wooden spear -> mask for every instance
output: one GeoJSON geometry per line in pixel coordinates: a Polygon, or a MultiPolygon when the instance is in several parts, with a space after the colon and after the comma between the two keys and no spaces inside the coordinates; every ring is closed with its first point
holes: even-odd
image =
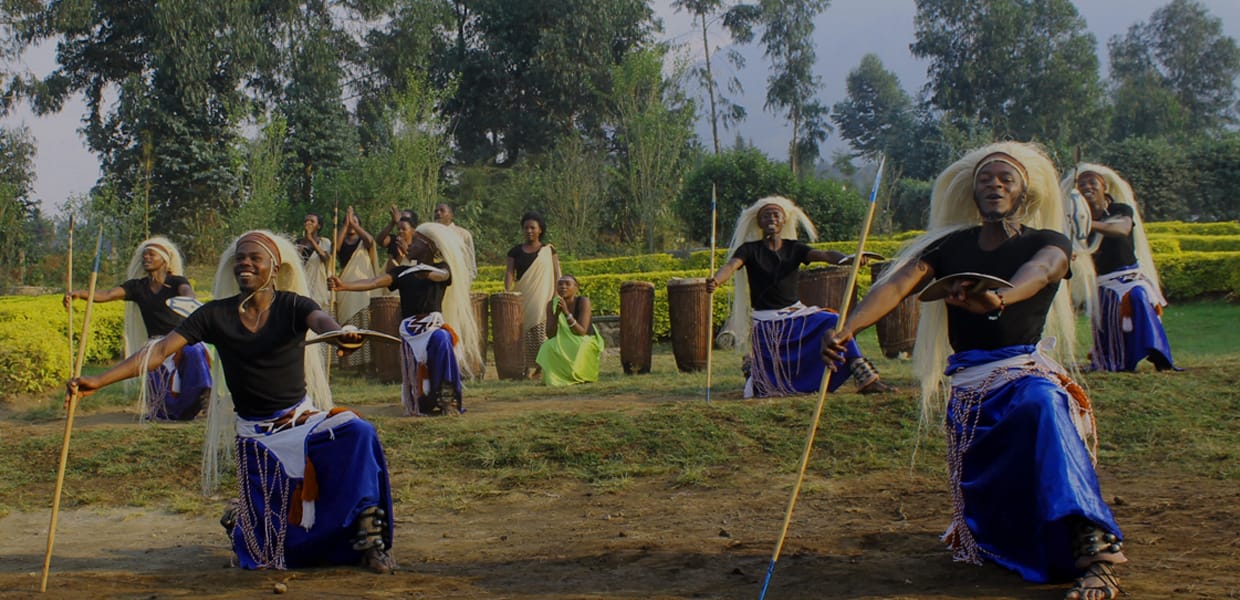
{"type": "MultiPolygon", "coordinates": [[[[827,395],[832,371],[828,368],[824,372],[820,385],[820,395],[814,411],[807,438],[800,461],[797,478],[787,506],[780,532],[761,589],[760,600],[764,599],[789,528],[793,511],[806,471],[816,433],[827,395]]],[[[864,252],[865,244],[875,212],[876,200],[885,164],[885,157],[881,157],[869,201],[868,211],[859,236],[857,251],[854,256],[846,290],[851,290],[855,286],[864,252]]],[[[852,294],[846,292],[835,329],[838,334],[843,325],[850,308],[852,294]]]]}
{"type": "MultiPolygon", "coordinates": [[[[61,495],[66,470],[69,447],[76,406],[80,395],[76,391],[68,395],[66,402],[67,415],[63,445],[61,449],[45,556],[40,587],[40,592],[46,592],[51,559],[53,550],[61,495]]],[[[93,267],[89,280],[87,303],[84,315],[81,335],[79,340],[77,356],[73,367],[72,378],[78,378],[81,374],[89,339],[91,319],[101,254],[102,225],[98,233],[93,267]]]]}
{"type": "MultiPolygon", "coordinates": [[[[74,215],[71,214],[69,218],[68,231],[68,246],[66,270],[66,294],[72,294],[73,290],[73,245],[74,223],[74,215]]],[[[73,372],[75,355],[74,350],[73,332],[74,328],[73,323],[73,314],[72,297],[66,302],[67,320],[68,356],[68,363],[71,373],[73,372]]]]}
{"type": "MultiPolygon", "coordinates": [[[[712,378],[712,364],[714,339],[713,318],[713,290],[708,296],[707,345],[707,352],[706,387],[705,399],[708,404],[711,398],[712,378]]],[[[710,253],[710,277],[714,277],[716,266],[716,237],[717,215],[717,185],[712,181],[711,210],[711,227],[710,238],[711,242],[710,253]]]]}

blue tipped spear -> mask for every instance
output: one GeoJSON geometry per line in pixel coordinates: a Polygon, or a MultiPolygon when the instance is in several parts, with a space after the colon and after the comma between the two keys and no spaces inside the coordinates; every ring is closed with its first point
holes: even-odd
{"type": "MultiPolygon", "coordinates": [[[[56,482],[49,531],[40,587],[40,592],[46,592],[49,572],[59,511],[60,499],[66,470],[70,439],[75,411],[79,396],[76,391],[66,397],[67,417],[56,482]]],[[[80,376],[82,370],[89,339],[92,309],[94,301],[101,254],[102,226],[100,226],[96,245],[94,261],[89,281],[89,289],[77,354],[71,377],[76,378],[80,376]]]]}
{"type": "MultiPolygon", "coordinates": [[[[711,398],[712,376],[712,359],[714,339],[713,318],[713,291],[708,296],[707,345],[706,360],[707,364],[705,401],[709,403],[711,398]]],[[[711,230],[710,237],[711,241],[710,256],[710,277],[714,276],[716,264],[717,192],[717,185],[712,181],[711,210],[711,230]]]]}
{"type": "MultiPolygon", "coordinates": [[[[825,369],[820,386],[820,395],[814,411],[808,435],[800,461],[797,478],[788,504],[782,525],[764,580],[760,594],[760,600],[764,599],[789,528],[793,511],[805,474],[808,462],[828,391],[829,380],[832,373],[831,369],[825,369]]],[[[876,209],[876,200],[885,164],[885,157],[881,157],[869,201],[868,211],[859,236],[857,251],[854,256],[842,306],[836,326],[836,334],[842,327],[850,308],[852,293],[846,293],[854,288],[864,253],[865,244],[876,209]]]]}

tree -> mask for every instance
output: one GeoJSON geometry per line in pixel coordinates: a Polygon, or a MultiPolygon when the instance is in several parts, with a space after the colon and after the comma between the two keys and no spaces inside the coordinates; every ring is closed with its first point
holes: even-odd
{"type": "Polygon", "coordinates": [[[619,215],[622,231],[633,231],[632,223],[639,223],[646,243],[647,252],[654,252],[657,225],[671,213],[670,206],[677,193],[684,159],[692,134],[693,105],[683,95],[675,80],[664,80],[662,73],[664,51],[649,50],[630,54],[613,71],[612,103],[619,159],[617,170],[622,195],[627,199],[619,215]]]}
{"type": "Polygon", "coordinates": [[[930,104],[944,113],[943,117],[958,127],[990,129],[996,137],[1038,141],[1066,147],[1099,137],[1097,125],[1104,116],[1095,41],[1070,0],[916,0],[915,41],[910,47],[915,56],[929,60],[927,93],[930,104]]]}
{"type": "Polygon", "coordinates": [[[219,221],[237,192],[239,180],[234,161],[237,141],[236,126],[249,104],[240,84],[253,71],[257,49],[254,22],[262,16],[262,7],[240,0],[207,3],[188,0],[172,0],[156,3],[134,0],[51,2],[15,26],[26,45],[58,38],[56,70],[41,79],[24,79],[16,86],[40,114],[59,111],[69,96],[82,93],[88,106],[83,130],[89,148],[101,158],[105,185],[111,189],[123,213],[135,206],[150,215],[150,228],[186,236],[185,249],[193,261],[204,259],[218,249],[217,234],[224,229],[219,221]]]}
{"type": "Polygon", "coordinates": [[[1135,104],[1138,97],[1144,96],[1154,101],[1156,107],[1165,107],[1171,116],[1159,119],[1157,111],[1124,110],[1119,116],[1123,119],[1120,134],[1141,129],[1143,119],[1155,118],[1163,130],[1173,130],[1185,120],[1190,131],[1214,132],[1237,122],[1237,78],[1240,74],[1240,47],[1234,39],[1222,34],[1222,22],[1196,0],[1174,0],[1155,11],[1148,22],[1132,25],[1124,37],[1116,36],[1109,43],[1112,75],[1129,104],[1135,104]],[[1171,103],[1167,93],[1174,97],[1175,103],[1171,103]]]}
{"type": "Polygon", "coordinates": [[[39,222],[38,201],[31,197],[34,180],[33,159],[35,152],[35,143],[27,129],[0,128],[0,235],[5,241],[0,246],[0,271],[7,280],[21,282],[24,268],[28,264],[32,243],[35,239],[30,229],[39,222]]]}
{"type": "Polygon", "coordinates": [[[345,166],[356,155],[357,136],[342,98],[343,65],[338,55],[351,49],[350,40],[335,26],[331,7],[323,0],[306,3],[290,21],[288,29],[286,68],[287,79],[278,102],[280,112],[287,126],[285,150],[298,172],[292,197],[306,210],[312,206],[315,174],[345,166]]]}
{"type": "Polygon", "coordinates": [[[582,131],[589,137],[602,138],[612,68],[622,62],[624,56],[647,43],[651,34],[651,9],[644,0],[564,0],[556,3],[537,0],[481,0],[457,5],[458,24],[456,52],[447,55],[443,69],[459,82],[456,96],[445,109],[458,124],[456,132],[459,159],[466,162],[487,161],[507,166],[513,164],[523,152],[537,154],[547,149],[569,131],[582,131]]]}
{"type": "MultiPolygon", "coordinates": [[[[765,56],[771,63],[765,106],[768,110],[782,111],[786,114],[792,128],[792,138],[789,145],[789,162],[795,175],[803,171],[804,165],[813,163],[819,156],[819,147],[829,134],[828,109],[814,99],[821,87],[821,78],[813,74],[816,53],[813,41],[814,19],[827,8],[830,0],[761,0],[757,4],[765,56]]],[[[745,43],[752,41],[752,28],[738,25],[733,31],[738,42],[745,43]]]]}
{"type": "Polygon", "coordinates": [[[582,256],[593,252],[598,246],[599,223],[602,211],[597,209],[604,204],[607,189],[606,170],[599,167],[607,160],[600,150],[591,146],[576,133],[565,136],[550,152],[542,156],[538,168],[538,183],[542,193],[541,204],[546,207],[546,220],[556,224],[558,236],[557,250],[569,256],[582,256]]]}
{"type": "MultiPolygon", "coordinates": [[[[702,34],[704,65],[694,72],[707,90],[712,136],[713,150],[716,155],[720,152],[720,142],[718,128],[721,120],[725,127],[742,120],[747,115],[744,107],[733,103],[726,97],[718,93],[715,76],[711,61],[711,49],[708,35],[710,20],[714,15],[722,15],[725,28],[734,29],[738,23],[747,20],[747,8],[743,5],[725,8],[725,0],[672,0],[672,6],[678,10],[686,10],[696,17],[702,34]]],[[[737,51],[730,51],[727,55],[729,62],[738,69],[743,67],[744,59],[737,51]]],[[[739,79],[734,76],[727,79],[727,86],[730,91],[738,94],[743,91],[739,79]]]]}
{"type": "Polygon", "coordinates": [[[725,150],[721,155],[704,157],[700,166],[686,175],[684,184],[675,206],[677,214],[686,223],[690,237],[697,240],[709,239],[710,209],[700,199],[710,197],[712,183],[717,183],[718,199],[717,203],[719,238],[725,245],[732,236],[739,213],[761,197],[780,195],[793,199],[808,215],[818,229],[820,240],[854,239],[865,212],[865,204],[856,190],[848,190],[839,182],[808,177],[796,178],[788,165],[772,161],[759,150],[750,147],[725,150]]]}
{"type": "Polygon", "coordinates": [[[907,136],[913,125],[913,107],[911,99],[900,86],[898,78],[884,68],[880,59],[875,54],[866,54],[856,69],[852,70],[847,79],[847,99],[834,105],[832,119],[841,135],[860,156],[871,159],[890,152],[900,138],[907,136]]]}

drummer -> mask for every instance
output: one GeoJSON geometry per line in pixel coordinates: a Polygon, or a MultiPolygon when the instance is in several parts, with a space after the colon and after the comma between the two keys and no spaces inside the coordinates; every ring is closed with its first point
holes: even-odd
{"type": "MultiPolygon", "coordinates": [[[[740,214],[730,248],[731,258],[706,282],[709,294],[727,281],[741,268],[745,268],[746,277],[738,279],[735,286],[733,310],[727,326],[736,336],[738,350],[750,352],[745,361],[747,376],[744,397],[763,397],[813,392],[819,389],[825,366],[819,358],[823,333],[836,326],[839,315],[828,309],[804,305],[797,297],[799,266],[813,262],[840,264],[847,258],[838,251],[814,249],[796,238],[798,227],[803,228],[811,240],[816,238],[816,230],[807,215],[788,198],[772,196],[759,200],[740,214]]],[[[837,389],[851,374],[860,393],[866,394],[890,391],[871,362],[863,356],[853,341],[849,352],[830,379],[830,389],[837,389]]]]}
{"type": "MultiPolygon", "coordinates": [[[[129,279],[116,288],[94,292],[94,302],[126,301],[124,350],[126,357],[171,332],[185,318],[169,308],[168,301],[178,297],[187,298],[196,302],[191,284],[184,276],[183,260],[178,248],[166,237],[154,236],[138,245],[131,260],[128,271],[129,279]]],[[[186,421],[194,419],[203,409],[212,387],[212,378],[206,349],[202,342],[185,346],[180,352],[168,357],[157,369],[141,371],[147,374],[139,393],[140,418],[162,421],[186,421]]],[[[66,306],[74,299],[87,299],[90,294],[85,290],[74,290],[65,294],[64,301],[66,306]]]]}
{"type": "Polygon", "coordinates": [[[463,377],[471,377],[473,366],[481,364],[478,336],[479,332],[469,293],[472,280],[464,244],[460,236],[440,223],[424,223],[415,229],[410,220],[402,218],[398,223],[395,242],[391,245],[393,262],[387,271],[373,278],[347,282],[333,276],[328,279],[330,289],[340,291],[367,291],[383,287],[400,293],[402,321],[398,328],[402,342],[402,401],[407,415],[420,416],[463,412],[462,391],[463,377]]]}

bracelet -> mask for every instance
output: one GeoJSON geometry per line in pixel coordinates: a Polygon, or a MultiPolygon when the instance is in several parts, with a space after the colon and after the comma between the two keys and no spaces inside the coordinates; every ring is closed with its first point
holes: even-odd
{"type": "Polygon", "coordinates": [[[1003,295],[994,290],[989,290],[998,298],[1000,303],[997,309],[987,314],[988,321],[996,321],[1000,319],[1006,307],[1003,295]]]}

